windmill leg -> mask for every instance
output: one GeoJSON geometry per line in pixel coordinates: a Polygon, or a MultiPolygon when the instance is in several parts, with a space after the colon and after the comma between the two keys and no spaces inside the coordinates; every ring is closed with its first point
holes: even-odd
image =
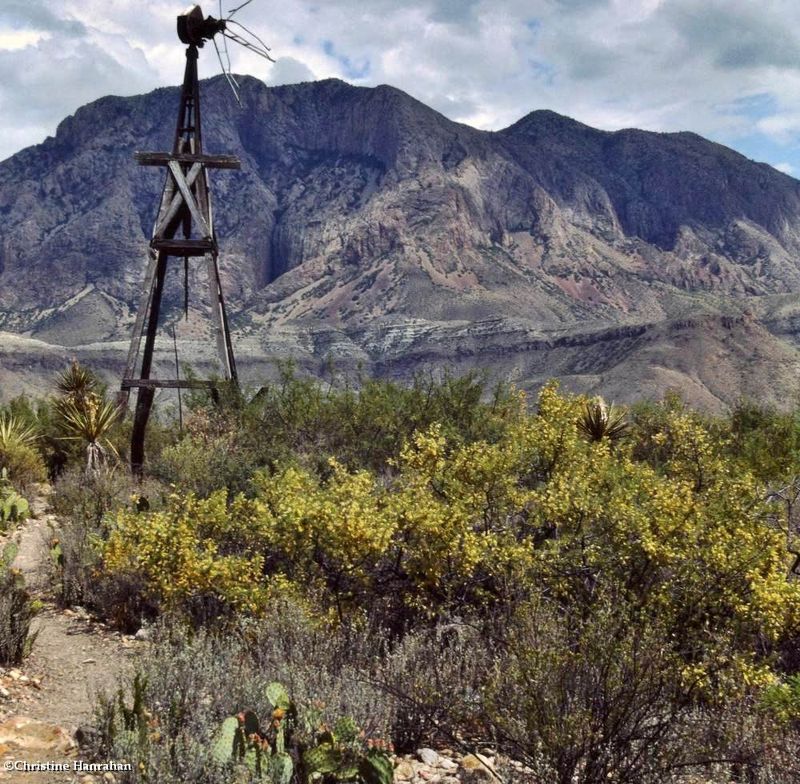
{"type": "Polygon", "coordinates": [[[125,380],[134,378],[136,370],[136,365],[141,347],[144,321],[151,307],[158,255],[151,249],[149,253],[149,258],[142,295],[135,321],[123,379],[123,386],[118,401],[120,406],[127,407],[129,401],[130,389],[124,386],[125,380]]]}
{"type": "MultiPolygon", "coordinates": [[[[156,335],[160,313],[160,307],[163,291],[167,260],[167,254],[159,253],[156,260],[155,278],[147,316],[147,325],[140,377],[145,380],[150,378],[156,335]]],[[[131,441],[131,466],[134,473],[141,476],[144,464],[144,441],[146,428],[153,402],[155,389],[151,387],[140,387],[138,391],[131,441]]]]}
{"type": "Polygon", "coordinates": [[[216,254],[212,253],[207,256],[207,272],[212,314],[216,335],[218,356],[223,368],[224,377],[228,380],[237,381],[236,369],[234,361],[223,297],[216,254]]]}
{"type": "Polygon", "coordinates": [[[227,356],[228,365],[230,369],[230,378],[238,388],[238,377],[230,332],[222,289],[220,284],[219,292],[220,300],[221,318],[223,330],[223,334],[227,356]]]}

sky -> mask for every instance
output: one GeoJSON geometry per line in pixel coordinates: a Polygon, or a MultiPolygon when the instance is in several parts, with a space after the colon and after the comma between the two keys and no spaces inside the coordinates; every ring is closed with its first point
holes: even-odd
{"type": "MultiPolygon", "coordinates": [[[[636,127],[654,131],[693,131],[800,178],[800,4],[795,0],[324,0],[253,0],[233,16],[271,45],[274,65],[239,47],[230,46],[233,72],[253,75],[272,85],[335,77],[363,86],[393,84],[456,121],[491,131],[504,128],[534,109],[550,109],[605,130],[636,127]]],[[[130,95],[181,82],[184,54],[175,32],[175,16],[186,8],[186,0],[0,0],[0,160],[53,134],[59,122],[82,105],[107,94],[130,95]]],[[[201,78],[221,72],[212,47],[205,48],[200,61],[201,78]]],[[[220,16],[218,0],[208,0],[203,13],[220,16]]],[[[222,0],[223,16],[245,0],[222,0]]]]}

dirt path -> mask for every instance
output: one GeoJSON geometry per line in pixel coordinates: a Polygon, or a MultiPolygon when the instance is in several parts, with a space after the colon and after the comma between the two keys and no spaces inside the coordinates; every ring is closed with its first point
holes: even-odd
{"type": "Polygon", "coordinates": [[[31,626],[36,635],[30,655],[19,668],[0,673],[0,755],[0,782],[18,782],[23,783],[92,781],[80,774],[17,772],[6,772],[3,764],[8,756],[30,762],[52,762],[76,759],[77,753],[71,746],[71,739],[77,727],[91,719],[94,698],[99,691],[113,691],[120,676],[129,668],[140,644],[95,622],[81,609],[59,610],[48,595],[49,545],[52,534],[53,517],[47,513],[46,497],[39,497],[33,503],[33,516],[12,536],[19,547],[13,566],[21,571],[32,593],[45,605],[31,626]]]}

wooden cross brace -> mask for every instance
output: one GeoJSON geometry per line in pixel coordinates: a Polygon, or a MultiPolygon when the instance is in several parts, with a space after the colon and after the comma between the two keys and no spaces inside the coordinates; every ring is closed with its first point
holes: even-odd
{"type": "Polygon", "coordinates": [[[233,156],[219,155],[152,153],[137,152],[135,156],[140,165],[152,165],[167,166],[172,180],[166,185],[160,213],[153,231],[153,240],[161,240],[166,238],[168,227],[178,214],[181,207],[185,205],[197,227],[198,233],[204,239],[212,239],[213,227],[210,223],[207,206],[198,204],[194,187],[197,180],[203,172],[204,167],[213,168],[240,169],[240,161],[233,156]],[[183,165],[190,167],[185,172],[183,165]]]}
{"type": "MultiPolygon", "coordinates": [[[[191,189],[202,170],[202,164],[194,163],[185,175],[179,163],[173,160],[168,163],[169,170],[173,177],[174,185],[179,190],[173,194],[169,203],[158,220],[153,232],[154,238],[161,238],[165,236],[165,232],[167,227],[177,214],[181,207],[185,202],[195,222],[202,237],[211,238],[211,229],[206,221],[197,204],[191,189]]],[[[170,190],[174,191],[174,187],[170,190]]]]}

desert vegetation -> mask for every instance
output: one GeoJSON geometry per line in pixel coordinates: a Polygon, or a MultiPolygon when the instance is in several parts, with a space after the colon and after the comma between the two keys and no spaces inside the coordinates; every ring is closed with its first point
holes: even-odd
{"type": "MultiPolygon", "coordinates": [[[[469,751],[490,747],[518,765],[494,771],[502,779],[565,784],[688,782],[788,783],[800,776],[800,597],[797,506],[800,498],[800,411],[779,412],[743,401],[726,417],[709,417],[687,408],[677,396],[624,409],[545,386],[534,400],[506,387],[489,388],[479,376],[420,379],[408,387],[381,381],[321,384],[284,367],[280,378],[252,395],[226,388],[216,401],[191,395],[183,428],[165,417],[151,426],[145,477],[133,479],[124,468],[129,425],[91,372],[74,365],[61,376],[51,400],[15,400],[3,408],[0,421],[0,500],[14,496],[23,516],[25,493],[48,475],[60,527],[52,541],[53,587],[63,605],[81,605],[122,630],[144,630],[151,640],[130,681],[97,702],[93,740],[95,754],[135,761],[131,782],[342,781],[388,784],[392,777],[391,754],[429,745],[469,751]]],[[[0,602],[0,656],[24,656],[25,614],[7,608],[0,602]]],[[[25,603],[24,589],[6,567],[7,579],[25,603]]]]}

